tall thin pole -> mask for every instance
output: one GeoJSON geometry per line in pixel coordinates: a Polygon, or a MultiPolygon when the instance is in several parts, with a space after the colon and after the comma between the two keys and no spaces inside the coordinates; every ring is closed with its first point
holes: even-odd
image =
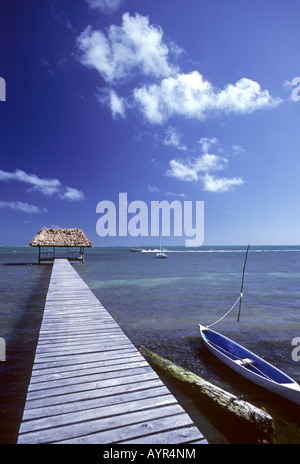
{"type": "Polygon", "coordinates": [[[242,277],[241,289],[240,294],[241,292],[241,296],[239,304],[239,308],[238,317],[237,321],[239,322],[241,309],[242,299],[243,290],[244,278],[245,270],[247,259],[249,249],[250,245],[248,245],[245,258],[242,277]]]}

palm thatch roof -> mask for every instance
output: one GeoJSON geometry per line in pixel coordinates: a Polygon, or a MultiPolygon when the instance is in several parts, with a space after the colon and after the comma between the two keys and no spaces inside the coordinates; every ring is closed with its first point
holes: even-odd
{"type": "Polygon", "coordinates": [[[43,247],[41,246],[48,247],[91,247],[93,246],[89,239],[85,235],[82,230],[76,228],[70,229],[46,228],[42,228],[37,234],[30,243],[30,246],[43,247]]]}

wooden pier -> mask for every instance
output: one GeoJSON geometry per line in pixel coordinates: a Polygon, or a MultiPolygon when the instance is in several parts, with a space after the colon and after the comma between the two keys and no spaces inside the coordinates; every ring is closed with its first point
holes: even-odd
{"type": "Polygon", "coordinates": [[[158,376],[112,318],[69,262],[65,259],[56,259],[54,263],[45,306],[34,363],[18,437],[18,444],[58,443],[99,444],[203,444],[208,442],[158,376]]]}

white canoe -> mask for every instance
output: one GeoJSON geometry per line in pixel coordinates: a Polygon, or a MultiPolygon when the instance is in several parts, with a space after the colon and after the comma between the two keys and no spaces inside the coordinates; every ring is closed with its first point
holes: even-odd
{"type": "Polygon", "coordinates": [[[300,405],[300,387],[298,383],[281,371],[269,363],[245,348],[226,337],[206,327],[200,325],[200,331],[201,337],[206,347],[219,359],[234,370],[249,380],[262,387],[291,401],[296,404],[300,405]]]}

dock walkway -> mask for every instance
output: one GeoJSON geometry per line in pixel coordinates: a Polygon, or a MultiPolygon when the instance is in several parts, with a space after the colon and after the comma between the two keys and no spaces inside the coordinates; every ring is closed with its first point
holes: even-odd
{"type": "Polygon", "coordinates": [[[81,278],[67,259],[56,259],[53,266],[35,357],[34,363],[18,437],[18,444],[54,443],[101,444],[201,444],[208,442],[157,375],[81,278]]]}

